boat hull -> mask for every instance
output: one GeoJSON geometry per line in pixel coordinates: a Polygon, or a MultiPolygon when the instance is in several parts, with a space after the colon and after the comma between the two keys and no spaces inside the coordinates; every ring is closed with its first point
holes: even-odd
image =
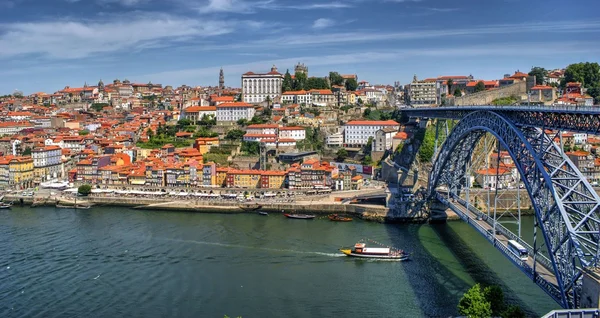
{"type": "Polygon", "coordinates": [[[377,259],[384,259],[397,260],[401,261],[408,260],[409,256],[405,254],[395,255],[380,255],[368,254],[356,253],[351,250],[346,250],[342,249],[341,252],[350,257],[364,258],[377,259]]]}
{"type": "Polygon", "coordinates": [[[296,219],[313,219],[316,217],[313,215],[304,215],[288,214],[284,214],[287,218],[296,219]]]}

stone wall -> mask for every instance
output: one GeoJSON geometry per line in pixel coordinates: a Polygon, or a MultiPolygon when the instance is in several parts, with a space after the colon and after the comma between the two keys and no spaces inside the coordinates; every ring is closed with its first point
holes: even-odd
{"type": "MultiPolygon", "coordinates": [[[[520,96],[526,94],[528,85],[527,82],[519,82],[514,84],[499,88],[476,93],[468,95],[461,97],[456,97],[453,101],[453,105],[458,106],[483,105],[490,105],[492,101],[498,98],[513,96],[520,96]]],[[[450,98],[450,104],[452,101],[450,98]]]]}

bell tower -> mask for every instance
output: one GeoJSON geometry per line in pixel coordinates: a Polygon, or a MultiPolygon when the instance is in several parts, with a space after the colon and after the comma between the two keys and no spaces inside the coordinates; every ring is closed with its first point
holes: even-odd
{"type": "Polygon", "coordinates": [[[219,80],[219,89],[222,90],[225,88],[224,83],[225,82],[224,79],[224,72],[222,68],[220,69],[219,80]]]}

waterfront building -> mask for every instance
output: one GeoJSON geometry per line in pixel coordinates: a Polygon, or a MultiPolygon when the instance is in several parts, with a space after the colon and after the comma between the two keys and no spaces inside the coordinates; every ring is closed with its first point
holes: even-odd
{"type": "Polygon", "coordinates": [[[271,189],[279,189],[284,187],[286,176],[287,175],[285,171],[262,171],[261,174],[260,188],[271,189]]]}
{"type": "Polygon", "coordinates": [[[220,187],[224,187],[226,184],[227,179],[227,175],[230,169],[229,168],[219,167],[217,168],[216,169],[216,186],[220,187]]]}
{"type": "Polygon", "coordinates": [[[59,146],[53,145],[54,146],[49,146],[34,148],[32,151],[32,156],[34,167],[34,175],[38,183],[51,179],[62,177],[63,173],[62,156],[62,150],[59,146]]]}
{"type": "Polygon", "coordinates": [[[18,189],[26,189],[33,186],[34,176],[34,172],[33,159],[29,156],[16,156],[10,155],[6,156],[0,157],[0,172],[2,172],[2,176],[0,178],[0,187],[18,189]]]}
{"type": "Polygon", "coordinates": [[[265,101],[268,96],[271,101],[282,95],[282,88],[283,76],[274,65],[269,73],[261,73],[247,72],[242,75],[242,101],[248,103],[260,103],[265,101]]]}
{"type": "Polygon", "coordinates": [[[294,164],[288,171],[288,189],[303,189],[326,188],[331,188],[333,185],[333,175],[338,174],[338,169],[326,162],[321,162],[315,159],[309,159],[300,164],[294,164]]]}
{"type": "Polygon", "coordinates": [[[398,123],[392,120],[388,120],[386,121],[350,121],[344,125],[344,142],[346,146],[351,147],[359,147],[363,145],[367,144],[370,137],[375,137],[375,133],[379,130],[385,128],[392,128],[398,131],[400,126],[398,123]]]}
{"type": "Polygon", "coordinates": [[[224,103],[217,106],[216,115],[217,124],[232,124],[236,122],[241,119],[251,120],[255,114],[255,110],[253,105],[247,103],[241,102],[236,102],[232,103],[224,103]]]}
{"type": "Polygon", "coordinates": [[[231,170],[227,172],[226,181],[226,187],[231,188],[259,188],[261,180],[261,170],[231,170]]]}

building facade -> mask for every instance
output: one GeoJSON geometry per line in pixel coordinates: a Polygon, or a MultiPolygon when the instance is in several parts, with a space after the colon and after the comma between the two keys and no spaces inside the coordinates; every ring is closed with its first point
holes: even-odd
{"type": "Polygon", "coordinates": [[[344,141],[345,145],[349,147],[356,146],[361,146],[367,144],[370,137],[375,137],[376,132],[381,129],[395,129],[395,131],[398,131],[400,126],[398,123],[392,120],[388,120],[386,121],[350,121],[344,125],[344,141]]]}
{"type": "Polygon", "coordinates": [[[236,122],[241,119],[251,120],[255,113],[253,105],[243,102],[235,102],[233,103],[224,103],[217,106],[216,115],[217,124],[221,124],[232,123],[236,122]]]}
{"type": "Polygon", "coordinates": [[[48,146],[36,148],[32,151],[32,156],[34,168],[34,177],[41,182],[51,179],[62,177],[63,173],[62,162],[62,150],[59,146],[53,145],[52,146],[48,146]]]}
{"type": "Polygon", "coordinates": [[[261,73],[247,72],[242,75],[242,101],[246,103],[260,103],[268,99],[272,100],[281,96],[282,92],[283,75],[277,71],[277,69],[274,65],[269,73],[261,73]]]}

